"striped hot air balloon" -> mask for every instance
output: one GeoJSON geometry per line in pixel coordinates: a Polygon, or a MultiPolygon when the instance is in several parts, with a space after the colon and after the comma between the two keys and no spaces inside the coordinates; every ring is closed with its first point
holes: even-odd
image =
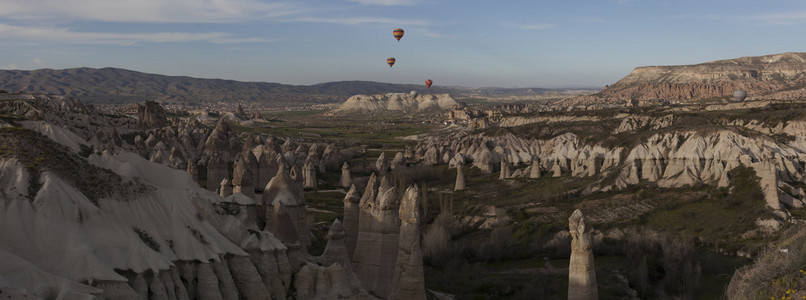
{"type": "Polygon", "coordinates": [[[388,59],[387,57],[387,62],[391,68],[395,63],[395,61],[396,61],[394,57],[389,57],[388,59]]]}
{"type": "Polygon", "coordinates": [[[396,28],[393,32],[394,37],[399,41],[403,36],[404,34],[404,30],[400,28],[396,28]]]}
{"type": "Polygon", "coordinates": [[[433,83],[434,82],[430,79],[427,79],[425,82],[425,84],[429,89],[430,87],[433,83]]]}

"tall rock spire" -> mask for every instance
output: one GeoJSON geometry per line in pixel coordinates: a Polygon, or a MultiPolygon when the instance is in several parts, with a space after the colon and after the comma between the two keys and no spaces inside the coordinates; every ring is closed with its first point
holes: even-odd
{"type": "Polygon", "coordinates": [[[420,215],[419,211],[420,203],[420,191],[416,184],[408,188],[404,194],[399,209],[399,216],[401,221],[398,248],[397,262],[395,268],[391,286],[389,299],[405,299],[426,300],[424,279],[423,260],[423,256],[421,248],[419,227],[420,223],[420,215]]]}
{"type": "Polygon", "coordinates": [[[572,238],[571,247],[571,255],[569,265],[569,273],[568,300],[593,300],[598,299],[598,291],[595,273],[594,260],[592,249],[592,227],[587,224],[581,211],[578,209],[574,211],[569,219],[569,230],[572,238]]]}

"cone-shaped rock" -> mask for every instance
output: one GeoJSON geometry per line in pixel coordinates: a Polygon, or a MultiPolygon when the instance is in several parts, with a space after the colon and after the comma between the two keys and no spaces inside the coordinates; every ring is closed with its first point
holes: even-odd
{"type": "Polygon", "coordinates": [[[385,175],[389,167],[389,165],[385,157],[385,153],[381,151],[381,153],[377,159],[375,165],[376,168],[379,173],[380,177],[381,176],[385,175]]]}
{"type": "Polygon", "coordinates": [[[359,231],[355,253],[353,258],[355,271],[366,289],[376,295],[389,295],[396,264],[399,240],[400,221],[398,213],[399,202],[396,193],[396,188],[390,184],[387,177],[383,177],[374,200],[365,199],[374,185],[369,184],[361,202],[361,212],[359,216],[359,231]]]}
{"type": "Polygon", "coordinates": [[[267,150],[270,148],[264,145],[264,150],[258,159],[258,166],[257,179],[256,186],[262,188],[266,186],[266,185],[277,172],[278,168],[277,163],[277,153],[272,150],[267,150]]]}
{"type": "Polygon", "coordinates": [[[226,178],[225,178],[220,182],[219,195],[223,198],[225,198],[231,195],[232,195],[233,191],[230,181],[226,178]]]}
{"type": "Polygon", "coordinates": [[[352,258],[355,250],[359,224],[359,205],[360,199],[356,191],[355,185],[351,185],[351,186],[344,199],[344,208],[343,225],[346,236],[345,239],[345,244],[347,248],[349,256],[348,257],[352,258]]]}
{"type": "Polygon", "coordinates": [[[270,213],[273,213],[274,206],[281,204],[285,207],[294,225],[296,231],[299,235],[299,239],[301,246],[306,247],[310,244],[310,239],[306,217],[306,205],[302,188],[297,183],[293,181],[285,168],[281,168],[265,187],[262,197],[262,203],[267,209],[267,219],[270,213]]]}
{"type": "Polygon", "coordinates": [[[220,187],[220,183],[223,179],[228,177],[228,170],[227,163],[224,157],[217,153],[213,153],[210,158],[207,165],[207,182],[206,180],[208,190],[214,191],[220,187]]]}
{"type": "Polygon", "coordinates": [[[541,174],[540,169],[539,162],[537,159],[533,159],[532,163],[529,177],[534,179],[539,178],[540,178],[541,174]]]}
{"type": "Polygon", "coordinates": [[[231,132],[230,128],[224,118],[221,118],[214,129],[205,141],[204,152],[208,154],[212,154],[217,153],[223,156],[224,160],[228,162],[232,162],[232,153],[238,153],[241,149],[240,139],[235,134],[231,132]]]}
{"type": "Polygon", "coordinates": [[[319,261],[322,265],[327,266],[337,263],[348,264],[350,263],[346,245],[345,246],[344,240],[346,236],[346,233],[342,224],[337,218],[330,227],[327,236],[328,242],[322,256],[319,257],[319,261]]]}
{"type": "Polygon", "coordinates": [[[454,190],[457,191],[466,189],[465,182],[463,171],[463,166],[460,164],[456,166],[457,173],[454,190]]]}
{"type": "Polygon", "coordinates": [[[500,163],[500,170],[499,179],[501,180],[508,179],[510,176],[509,171],[509,167],[506,161],[506,156],[502,156],[500,163]]]}
{"type": "Polygon", "coordinates": [[[406,165],[405,164],[405,160],[404,156],[402,152],[397,152],[391,163],[391,168],[394,169],[398,167],[406,165]]]}
{"type": "Polygon", "coordinates": [[[257,161],[254,155],[251,151],[247,151],[243,157],[235,163],[235,166],[233,172],[233,184],[235,187],[233,191],[235,193],[240,192],[252,198],[255,196],[255,181],[257,165],[257,161]]]}
{"type": "Polygon", "coordinates": [[[407,299],[426,300],[425,291],[424,274],[419,226],[420,225],[419,202],[420,192],[418,187],[415,184],[407,189],[400,204],[399,211],[399,216],[401,221],[397,261],[392,281],[391,292],[389,299],[407,299]]]}
{"type": "Polygon", "coordinates": [[[316,171],[315,167],[310,156],[309,156],[304,163],[302,172],[303,178],[303,188],[316,188],[317,184],[316,171]]]}
{"type": "Polygon", "coordinates": [[[341,169],[342,171],[341,177],[340,180],[340,186],[346,188],[352,185],[352,181],[350,173],[349,166],[346,161],[345,161],[341,169]]]}

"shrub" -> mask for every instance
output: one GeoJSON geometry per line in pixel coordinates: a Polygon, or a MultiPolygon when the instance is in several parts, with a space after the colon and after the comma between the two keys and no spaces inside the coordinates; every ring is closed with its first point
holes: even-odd
{"type": "Polygon", "coordinates": [[[629,267],[627,272],[630,285],[645,297],[653,295],[655,284],[661,284],[667,294],[679,296],[684,299],[689,299],[693,298],[701,273],[701,268],[695,245],[691,239],[676,237],[667,233],[658,233],[647,230],[641,229],[627,232],[623,246],[624,252],[628,261],[638,262],[629,267]]]}
{"type": "Polygon", "coordinates": [[[753,264],[744,267],[736,271],[731,279],[726,292],[727,299],[765,299],[783,294],[790,289],[806,290],[806,282],[793,279],[803,277],[801,272],[806,266],[806,226],[797,225],[783,233],[780,242],[772,245],[758,256],[753,264]]]}
{"type": "Polygon", "coordinates": [[[488,239],[480,244],[477,253],[478,258],[485,261],[499,261],[504,257],[510,254],[512,232],[511,228],[507,226],[503,226],[495,229],[491,232],[488,239]]]}
{"type": "Polygon", "coordinates": [[[422,245],[424,258],[432,265],[439,267],[445,267],[457,253],[456,248],[451,241],[451,237],[447,230],[439,223],[435,222],[429,228],[423,235],[423,241],[422,245]]]}

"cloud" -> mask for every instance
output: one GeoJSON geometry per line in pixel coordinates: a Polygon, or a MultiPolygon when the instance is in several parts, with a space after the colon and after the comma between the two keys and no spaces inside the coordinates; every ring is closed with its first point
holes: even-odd
{"type": "Polygon", "coordinates": [[[285,20],[287,22],[301,22],[324,23],[329,23],[351,25],[366,23],[391,24],[395,25],[418,26],[426,26],[433,25],[432,22],[425,20],[405,20],[374,17],[353,17],[333,18],[311,17],[303,17],[299,18],[296,18],[285,20]]]}
{"type": "Polygon", "coordinates": [[[510,22],[505,22],[501,24],[504,25],[502,26],[508,27],[526,30],[539,30],[551,28],[555,26],[554,24],[548,23],[541,23],[525,24],[510,22]]]}
{"type": "Polygon", "coordinates": [[[749,15],[728,15],[706,14],[697,15],[691,14],[684,14],[671,16],[672,19],[685,19],[704,20],[725,21],[745,23],[754,23],[758,25],[791,25],[806,24],[806,11],[794,11],[792,12],[761,14],[749,15]]]}
{"type": "Polygon", "coordinates": [[[780,13],[768,14],[764,14],[745,16],[738,16],[732,17],[729,19],[740,20],[747,20],[760,21],[766,24],[773,25],[790,25],[801,24],[806,23],[806,11],[795,11],[793,12],[780,13]]]}
{"type": "Polygon", "coordinates": [[[268,3],[255,0],[116,0],[0,0],[0,17],[15,20],[46,20],[50,21],[59,20],[69,21],[74,20],[86,20],[112,22],[152,23],[227,23],[278,17],[292,15],[298,12],[295,8],[283,3],[268,3]]]}
{"type": "Polygon", "coordinates": [[[233,37],[227,33],[215,32],[199,33],[177,32],[133,33],[78,32],[67,28],[28,27],[8,25],[0,23],[0,38],[12,38],[37,41],[52,42],[98,44],[131,45],[140,42],[153,42],[158,43],[181,42],[196,42],[198,41],[216,43],[235,43],[268,42],[272,40],[259,38],[243,38],[233,37]]]}
{"type": "Polygon", "coordinates": [[[402,6],[413,5],[421,1],[413,0],[350,0],[350,2],[354,2],[366,5],[392,6],[402,6]]]}

